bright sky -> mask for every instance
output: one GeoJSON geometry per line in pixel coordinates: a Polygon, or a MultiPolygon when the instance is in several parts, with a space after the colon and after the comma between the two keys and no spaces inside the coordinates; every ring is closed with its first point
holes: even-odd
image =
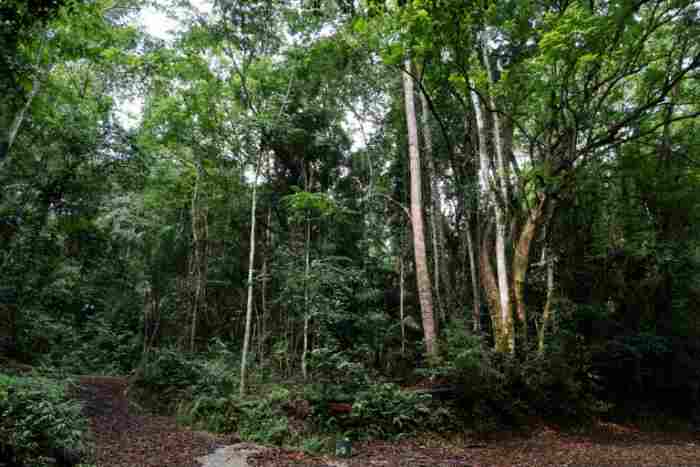
{"type": "MultiPolygon", "coordinates": [[[[187,12],[181,9],[179,11],[173,10],[166,12],[163,9],[149,6],[141,11],[140,15],[136,18],[136,24],[146,30],[146,32],[160,39],[169,40],[173,39],[173,33],[178,31],[181,27],[180,23],[175,17],[182,18],[186,18],[187,12]]],[[[190,0],[197,13],[204,15],[209,15],[213,8],[213,0],[190,0]]],[[[160,0],[159,3],[166,8],[166,2],[160,0]]]]}

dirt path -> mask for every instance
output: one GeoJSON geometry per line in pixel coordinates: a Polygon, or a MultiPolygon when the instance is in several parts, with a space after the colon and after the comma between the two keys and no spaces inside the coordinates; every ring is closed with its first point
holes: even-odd
{"type": "Polygon", "coordinates": [[[126,382],[123,378],[87,377],[80,379],[79,398],[83,401],[95,438],[97,467],[244,467],[306,466],[385,467],[474,467],[587,466],[592,467],[655,466],[700,466],[700,433],[644,432],[631,427],[608,424],[600,426],[588,434],[568,434],[554,428],[542,426],[525,435],[498,434],[488,439],[467,437],[456,442],[446,443],[442,438],[428,437],[391,442],[374,441],[354,444],[354,457],[345,460],[323,457],[309,457],[300,452],[280,449],[265,449],[259,452],[256,446],[240,443],[228,447],[232,440],[218,439],[210,435],[178,427],[173,418],[142,414],[131,406],[125,396],[126,382]]]}
{"type": "MultiPolygon", "coordinates": [[[[107,377],[82,377],[78,390],[78,397],[84,404],[86,414],[89,418],[96,445],[96,463],[98,467],[198,467],[202,465],[196,459],[211,453],[216,449],[222,447],[223,441],[206,434],[192,431],[178,426],[174,418],[142,414],[130,404],[125,396],[127,384],[125,378],[107,377]]],[[[211,467],[225,467],[225,464],[212,464],[211,467]]]]}

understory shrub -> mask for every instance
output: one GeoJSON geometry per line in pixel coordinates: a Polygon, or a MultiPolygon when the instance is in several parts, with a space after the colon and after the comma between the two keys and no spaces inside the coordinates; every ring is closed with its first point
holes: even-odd
{"type": "Polygon", "coordinates": [[[43,366],[49,366],[71,374],[125,374],[134,366],[140,356],[141,347],[139,334],[121,326],[113,324],[100,317],[94,317],[85,321],[81,327],[76,328],[71,319],[52,316],[40,310],[27,309],[23,313],[23,320],[31,325],[22,326],[22,332],[19,338],[20,349],[27,358],[43,366]]]}
{"type": "Polygon", "coordinates": [[[178,407],[178,413],[188,412],[198,400],[197,411],[207,412],[224,403],[237,388],[239,377],[236,355],[229,350],[225,344],[218,340],[213,340],[206,353],[193,355],[173,347],[165,347],[152,350],[139,378],[133,382],[142,401],[148,403],[152,408],[168,412],[178,407]]]}
{"type": "Polygon", "coordinates": [[[353,433],[355,438],[364,435],[380,438],[390,438],[403,435],[413,434],[420,430],[430,430],[431,406],[431,396],[403,390],[395,384],[387,383],[370,385],[366,390],[359,393],[353,404],[349,422],[351,427],[358,427],[353,433]]]}
{"type": "Polygon", "coordinates": [[[48,465],[46,457],[60,457],[54,453],[87,453],[87,420],[81,415],[81,405],[67,396],[67,385],[45,378],[8,376],[0,373],[0,447],[3,451],[12,453],[17,464],[38,467],[48,465]]]}
{"type": "Polygon", "coordinates": [[[193,400],[181,402],[178,408],[178,420],[182,423],[198,426],[213,432],[231,433],[236,432],[243,440],[268,444],[280,445],[289,437],[288,420],[284,408],[289,398],[289,391],[281,387],[271,389],[265,397],[241,399],[235,396],[196,395],[193,400]]]}
{"type": "Polygon", "coordinates": [[[316,393],[315,398],[330,401],[350,401],[354,399],[356,393],[365,389],[371,380],[371,373],[364,363],[348,352],[326,347],[313,350],[308,356],[308,368],[312,378],[312,391],[316,393]]]}
{"type": "Polygon", "coordinates": [[[153,349],[142,375],[135,382],[137,397],[154,409],[169,412],[175,412],[180,423],[201,427],[209,431],[227,433],[237,432],[242,438],[251,441],[272,444],[281,444],[289,435],[287,420],[283,407],[289,398],[289,391],[281,387],[267,388],[263,397],[241,399],[237,396],[239,380],[238,363],[240,359],[219,340],[213,340],[207,351],[201,354],[193,355],[175,348],[163,348],[153,349]]]}
{"type": "Polygon", "coordinates": [[[469,334],[465,325],[458,322],[448,327],[446,333],[444,366],[433,370],[457,383],[459,393],[458,402],[464,417],[472,417],[489,430],[499,423],[516,424],[524,422],[529,416],[583,418],[606,409],[606,405],[596,399],[597,377],[591,370],[590,356],[581,345],[573,339],[562,338],[549,346],[546,353],[541,354],[533,350],[517,356],[504,355],[495,352],[483,343],[480,337],[469,334]]]}
{"type": "Polygon", "coordinates": [[[378,382],[376,377],[359,358],[357,353],[343,352],[333,348],[321,348],[312,352],[309,359],[309,366],[314,382],[306,388],[305,397],[310,403],[313,422],[316,429],[321,432],[343,432],[354,438],[373,437],[385,439],[413,434],[419,431],[442,430],[454,426],[453,412],[450,407],[433,402],[430,395],[402,389],[399,385],[385,382],[378,382]],[[349,413],[337,413],[338,403],[349,408],[349,413]]]}
{"type": "Polygon", "coordinates": [[[267,444],[281,445],[289,437],[288,419],[283,409],[284,405],[288,399],[290,393],[282,388],[278,388],[265,397],[251,400],[232,400],[232,409],[228,412],[235,427],[233,431],[237,431],[242,439],[267,444]]]}

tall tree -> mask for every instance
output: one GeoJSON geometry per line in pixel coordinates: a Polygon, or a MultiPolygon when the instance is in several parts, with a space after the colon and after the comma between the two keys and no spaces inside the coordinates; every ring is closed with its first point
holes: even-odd
{"type": "Polygon", "coordinates": [[[250,238],[249,259],[247,281],[247,293],[244,337],[241,355],[240,378],[239,394],[244,397],[246,387],[246,381],[248,354],[251,337],[251,326],[253,311],[254,278],[255,262],[256,221],[257,201],[257,185],[260,171],[261,159],[260,154],[255,162],[254,171],[254,176],[252,188],[250,214],[250,238]]]}
{"type": "Polygon", "coordinates": [[[409,167],[410,173],[410,208],[413,245],[417,287],[420,303],[424,337],[427,354],[432,358],[437,358],[438,352],[437,332],[433,304],[433,295],[425,243],[422,192],[421,166],[413,78],[411,72],[411,62],[408,58],[405,63],[406,69],[403,74],[403,90],[405,105],[405,112],[408,135],[409,167]]]}

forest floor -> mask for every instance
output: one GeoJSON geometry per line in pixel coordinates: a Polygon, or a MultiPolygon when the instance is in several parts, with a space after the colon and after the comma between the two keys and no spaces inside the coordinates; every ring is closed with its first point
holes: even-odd
{"type": "Polygon", "coordinates": [[[126,378],[108,377],[81,377],[77,393],[77,397],[83,402],[86,416],[89,418],[95,446],[95,461],[98,467],[198,467],[202,465],[195,460],[226,444],[230,444],[235,440],[215,437],[210,434],[194,431],[178,425],[173,417],[156,416],[144,413],[130,403],[126,395],[127,383],[126,378]]]}
{"type": "Polygon", "coordinates": [[[90,418],[96,449],[95,455],[97,467],[194,467],[202,465],[197,459],[214,452],[222,459],[226,451],[230,463],[206,463],[211,466],[223,467],[245,465],[234,458],[245,459],[251,467],[300,466],[394,467],[523,466],[700,466],[700,434],[687,432],[643,431],[630,426],[600,424],[582,434],[573,434],[542,423],[528,433],[496,433],[486,436],[464,436],[448,441],[442,437],[425,436],[393,442],[371,441],[353,444],[353,457],[346,459],[308,456],[298,451],[274,448],[256,450],[254,446],[241,443],[234,436],[220,437],[178,426],[174,418],[146,414],[131,405],[125,394],[127,383],[124,378],[102,377],[87,377],[80,380],[78,396],[85,404],[86,415],[90,418]]]}

